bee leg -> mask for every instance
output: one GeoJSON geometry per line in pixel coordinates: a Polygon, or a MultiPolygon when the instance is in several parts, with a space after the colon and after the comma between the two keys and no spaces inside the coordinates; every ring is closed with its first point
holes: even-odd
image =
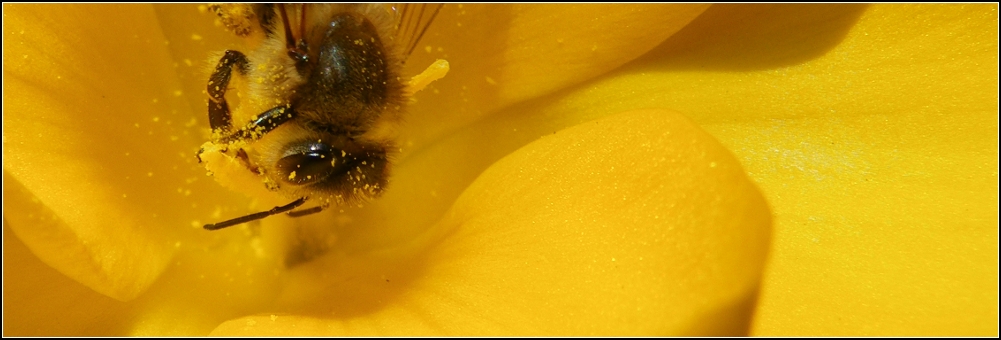
{"type": "Polygon", "coordinates": [[[275,207],[269,210],[248,215],[217,223],[204,225],[204,229],[211,230],[216,230],[264,218],[269,216],[278,214],[292,210],[301,205],[307,200],[303,197],[286,205],[275,207]]]}
{"type": "Polygon", "coordinates": [[[231,118],[230,111],[225,96],[232,72],[234,68],[242,75],[247,73],[248,61],[245,55],[241,52],[233,50],[227,50],[217,65],[211,76],[207,86],[207,92],[209,95],[209,117],[210,127],[214,130],[220,130],[227,133],[231,128],[231,118]]]}
{"type": "Polygon", "coordinates": [[[291,217],[300,217],[317,213],[323,210],[325,208],[322,206],[317,206],[312,208],[296,211],[290,211],[286,214],[291,217]]]}
{"type": "Polygon", "coordinates": [[[220,142],[227,143],[239,140],[256,140],[281,125],[295,118],[297,114],[292,108],[282,105],[268,110],[260,114],[243,128],[223,138],[220,142]]]}
{"type": "Polygon", "coordinates": [[[257,166],[252,164],[247,153],[244,149],[239,149],[236,154],[236,158],[243,164],[245,168],[256,174],[261,175],[263,174],[263,170],[262,170],[257,166]]]}

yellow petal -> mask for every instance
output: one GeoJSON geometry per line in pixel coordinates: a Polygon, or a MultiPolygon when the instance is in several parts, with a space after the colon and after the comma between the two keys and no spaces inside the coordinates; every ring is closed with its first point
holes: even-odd
{"type": "Polygon", "coordinates": [[[98,293],[70,279],[38,260],[23,243],[13,236],[5,221],[3,231],[3,336],[110,336],[122,334],[130,315],[121,302],[98,293]]]}
{"type": "Polygon", "coordinates": [[[243,46],[243,42],[234,34],[215,24],[217,17],[214,12],[207,10],[206,4],[153,4],[157,22],[167,42],[166,47],[171,58],[171,66],[181,87],[174,95],[178,95],[186,101],[198,123],[197,128],[207,127],[207,94],[205,93],[210,73],[218,62],[218,54],[227,49],[236,49],[243,46]],[[217,57],[213,61],[212,56],[217,57]]]}
{"type": "Polygon", "coordinates": [[[180,89],[153,10],[147,6],[69,6],[5,5],[4,52],[4,210],[12,230],[39,258],[62,273],[103,294],[121,300],[130,300],[146,289],[166,267],[178,242],[199,238],[198,221],[237,198],[215,186],[199,186],[213,183],[197,165],[194,154],[203,138],[187,104],[174,93],[180,89]]]}
{"type": "Polygon", "coordinates": [[[407,62],[406,75],[417,74],[437,58],[448,60],[452,69],[448,75],[417,95],[417,103],[406,119],[405,150],[422,147],[450,132],[493,113],[498,109],[516,102],[544,95],[610,71],[643,54],[683,27],[709,6],[704,4],[660,5],[585,4],[581,5],[554,4],[548,5],[446,5],[420,45],[407,62]]]}
{"type": "Polygon", "coordinates": [[[285,293],[285,313],[247,317],[225,323],[215,330],[216,335],[622,335],[737,335],[746,333],[769,241],[770,214],[760,194],[728,152],[680,114],[657,110],[625,113],[564,130],[530,144],[491,166],[467,189],[441,221],[430,232],[418,238],[419,249],[397,249],[361,255],[342,254],[302,275],[285,293]]]}
{"type": "Polygon", "coordinates": [[[649,54],[598,81],[585,83],[554,98],[530,102],[497,115],[542,109],[565,125],[635,108],[668,107],[688,115],[733,150],[773,205],[776,217],[775,253],[763,288],[754,333],[764,335],[997,335],[997,130],[997,5],[721,5],[712,7],[691,24],[649,54]]]}

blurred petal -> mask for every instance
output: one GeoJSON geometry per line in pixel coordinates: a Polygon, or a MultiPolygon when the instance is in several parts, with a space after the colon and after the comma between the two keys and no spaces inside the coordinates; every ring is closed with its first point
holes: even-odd
{"type": "Polygon", "coordinates": [[[216,187],[199,169],[193,156],[202,138],[187,104],[177,95],[179,88],[154,12],[149,6],[37,5],[5,5],[4,56],[4,215],[16,235],[43,261],[68,276],[101,293],[120,300],[131,300],[147,288],[165,268],[180,240],[196,239],[198,220],[206,218],[223,203],[233,201],[232,195],[216,187]]]}
{"type": "Polygon", "coordinates": [[[274,259],[260,258],[260,247],[253,243],[232,243],[224,247],[217,246],[209,249],[181,245],[179,254],[156,282],[142,295],[128,302],[122,302],[100,294],[63,275],[39,260],[4,225],[4,336],[196,336],[205,335],[223,321],[266,309],[265,303],[270,302],[280,290],[275,284],[278,280],[280,262],[274,259]]]}
{"type": "Polygon", "coordinates": [[[688,115],[736,153],[776,210],[775,252],[764,286],[754,331],[755,335],[996,335],[998,259],[997,130],[997,5],[717,5],[649,54],[595,82],[586,83],[543,101],[533,101],[498,114],[503,115],[540,109],[567,124],[603,116],[610,112],[650,107],[668,107],[688,115]]]}
{"type": "Polygon", "coordinates": [[[426,334],[471,335],[519,334],[524,335],[746,335],[769,240],[771,216],[763,198],[728,151],[682,116],[666,111],[640,111],[621,114],[573,127],[531,143],[491,166],[467,189],[444,218],[411,246],[357,256],[343,255],[324,259],[325,264],[305,273],[286,292],[289,313],[247,317],[222,324],[214,335],[345,335],[426,334]]]}
{"type": "Polygon", "coordinates": [[[193,115],[198,121],[197,128],[207,127],[207,95],[205,91],[210,73],[219,60],[210,58],[227,49],[239,49],[244,47],[243,42],[234,34],[215,24],[217,17],[215,13],[205,9],[205,4],[158,3],[153,5],[158,23],[168,44],[166,45],[172,60],[172,68],[181,87],[182,98],[187,101],[193,115]]]}
{"type": "Polygon", "coordinates": [[[11,231],[4,222],[3,237],[3,336],[110,336],[122,334],[129,316],[123,303],[94,291],[65,276],[37,259],[19,239],[10,233],[11,231]]]}
{"type": "MultiPolygon", "coordinates": [[[[220,242],[206,246],[193,243],[180,244],[178,253],[159,279],[141,296],[130,302],[134,316],[130,320],[124,335],[135,336],[204,336],[223,321],[273,308],[271,303],[280,292],[285,273],[280,254],[269,253],[261,244],[263,240],[248,227],[233,228],[226,236],[236,239],[230,242],[220,242]],[[237,236],[245,237],[242,243],[237,236]]],[[[202,231],[205,238],[218,237],[207,231],[202,231]]]]}
{"type": "Polygon", "coordinates": [[[503,5],[446,5],[418,48],[407,62],[406,75],[417,74],[437,58],[449,60],[451,68],[450,74],[416,95],[417,101],[406,120],[405,150],[422,147],[450,132],[493,113],[498,109],[510,104],[551,93],[610,71],[643,54],[679,30],[709,7],[704,4],[663,5],[583,4],[579,5],[559,4],[503,5]]]}

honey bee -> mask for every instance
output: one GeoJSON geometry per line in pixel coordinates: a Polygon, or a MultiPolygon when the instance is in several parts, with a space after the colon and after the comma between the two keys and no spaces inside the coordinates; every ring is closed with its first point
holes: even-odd
{"type": "Polygon", "coordinates": [[[256,190],[291,201],[269,210],[203,226],[209,230],[216,230],[282,213],[295,217],[318,212],[328,207],[377,197],[387,187],[391,155],[395,148],[394,133],[410,95],[447,72],[447,64],[440,60],[410,81],[405,81],[400,74],[403,63],[439,12],[441,5],[311,4],[232,4],[210,6],[225,27],[255,45],[248,53],[229,49],[223,53],[207,84],[209,121],[214,138],[202,146],[197,157],[220,183],[241,191],[256,190]],[[244,80],[239,105],[232,113],[226,95],[234,73],[244,80]],[[236,112],[252,119],[242,127],[232,125],[236,112]],[[294,210],[307,203],[315,205],[310,209],[294,210]]]}

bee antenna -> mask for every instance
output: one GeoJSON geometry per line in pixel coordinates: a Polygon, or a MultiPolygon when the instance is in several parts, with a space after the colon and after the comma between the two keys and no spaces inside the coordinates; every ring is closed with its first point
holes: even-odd
{"type": "Polygon", "coordinates": [[[291,217],[300,217],[317,213],[323,210],[325,206],[317,206],[315,207],[298,211],[291,211],[286,214],[291,217]]]}
{"type": "Polygon", "coordinates": [[[285,34],[286,40],[286,44],[289,51],[293,51],[296,45],[295,40],[292,34],[288,17],[285,8],[285,4],[279,4],[279,9],[281,17],[282,17],[285,34]]]}
{"type": "MultiPolygon", "coordinates": [[[[291,30],[290,23],[285,8],[285,4],[279,4],[279,11],[283,21],[283,26],[285,31],[286,45],[288,56],[296,61],[296,66],[301,70],[301,68],[308,60],[305,50],[306,46],[305,45],[304,40],[300,39],[300,44],[297,44],[291,30]]],[[[305,19],[305,7],[302,8],[302,18],[305,19]]],[[[302,20],[301,29],[303,32],[305,28],[304,20],[302,20]]]]}
{"type": "Polygon", "coordinates": [[[303,3],[305,4],[302,4],[300,19],[300,41],[304,41],[305,37],[306,17],[306,9],[308,4],[303,3]]]}
{"type": "Polygon", "coordinates": [[[275,207],[269,210],[248,215],[217,223],[204,225],[204,229],[209,230],[216,230],[225,228],[260,219],[292,210],[305,203],[307,197],[302,197],[286,205],[275,207]]]}

